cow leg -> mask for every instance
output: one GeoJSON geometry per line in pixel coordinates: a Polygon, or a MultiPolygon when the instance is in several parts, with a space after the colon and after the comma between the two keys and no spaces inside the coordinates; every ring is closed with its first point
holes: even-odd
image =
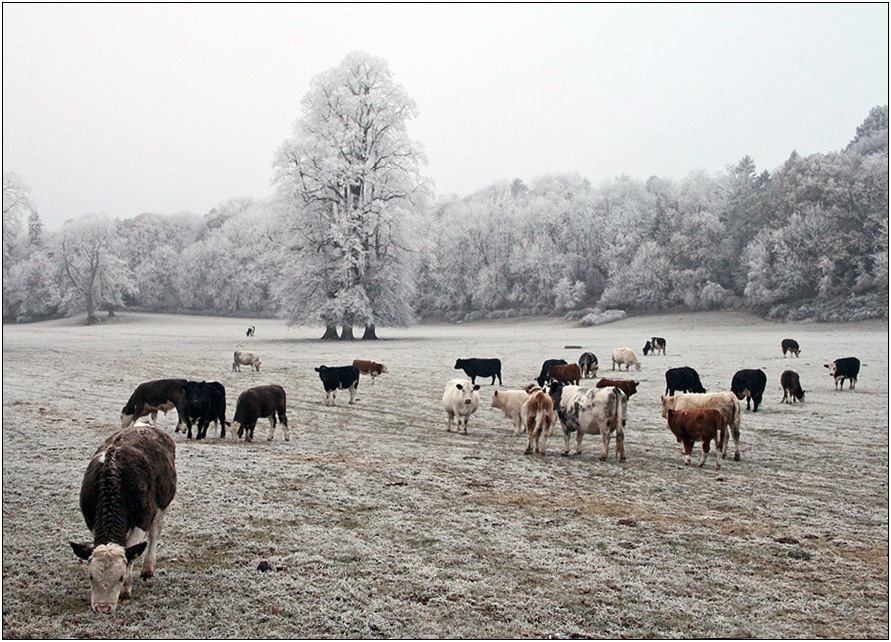
{"type": "Polygon", "coordinates": [[[145,580],[152,578],[154,573],[156,557],[157,545],[159,539],[166,510],[159,510],[155,515],[148,532],[148,543],[141,577],[145,580]]]}
{"type": "Polygon", "coordinates": [[[702,456],[698,466],[703,467],[706,461],[710,448],[711,438],[704,438],[702,444],[702,456]]]}
{"type": "Polygon", "coordinates": [[[451,432],[452,430],[452,423],[454,418],[454,414],[450,411],[447,411],[447,417],[448,415],[447,424],[447,432],[451,432]]]}
{"type": "Polygon", "coordinates": [[[289,441],[289,430],[287,420],[286,411],[287,410],[283,409],[278,412],[278,418],[282,426],[284,433],[284,437],[285,441],[289,441]]]}
{"type": "Polygon", "coordinates": [[[576,450],[575,454],[580,455],[582,450],[581,446],[583,437],[583,434],[581,430],[578,429],[576,439],[576,450]]]}
{"type": "Polygon", "coordinates": [[[350,394],[350,399],[349,404],[354,404],[356,400],[357,382],[355,382],[349,386],[348,390],[350,394]]]}
{"type": "Polygon", "coordinates": [[[545,455],[546,449],[546,443],[551,431],[551,427],[550,422],[546,417],[542,423],[543,423],[541,431],[540,442],[539,454],[545,455]]]}
{"type": "Polygon", "coordinates": [[[691,456],[692,452],[693,442],[685,438],[683,441],[684,452],[685,456],[685,465],[690,465],[691,456]]]}
{"type": "Polygon", "coordinates": [[[569,454],[569,451],[570,433],[568,432],[564,429],[564,449],[562,453],[565,456],[569,454]]]}
{"type": "Polygon", "coordinates": [[[624,431],[617,431],[616,436],[616,448],[617,456],[620,462],[625,462],[626,460],[624,445],[624,431]]]}
{"type": "Polygon", "coordinates": [[[276,422],[275,413],[274,413],[269,417],[270,427],[270,431],[268,436],[267,441],[273,440],[276,426],[276,422]]]}
{"type": "Polygon", "coordinates": [[[156,425],[157,421],[157,411],[151,411],[150,415],[151,419],[151,423],[152,425],[156,425]]]}

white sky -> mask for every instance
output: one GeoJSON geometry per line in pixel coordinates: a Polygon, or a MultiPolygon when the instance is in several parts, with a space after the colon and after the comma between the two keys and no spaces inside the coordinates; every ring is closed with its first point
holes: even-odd
{"type": "Polygon", "coordinates": [[[795,150],[802,154],[842,149],[873,106],[888,103],[888,8],[887,4],[623,5],[361,5],[3,4],[3,170],[17,172],[29,186],[43,222],[56,229],[66,219],[94,213],[126,218],[147,211],[168,214],[188,210],[202,215],[229,197],[270,195],[273,153],[290,134],[312,77],[339,64],[349,51],[360,50],[382,57],[421,110],[410,126],[411,135],[425,147],[429,162],[425,170],[440,195],[466,195],[497,181],[520,177],[528,183],[549,173],[575,172],[597,183],[624,173],[643,180],[652,175],[681,179],[694,168],[719,173],[748,153],[760,169],[774,170],[795,150]]]}

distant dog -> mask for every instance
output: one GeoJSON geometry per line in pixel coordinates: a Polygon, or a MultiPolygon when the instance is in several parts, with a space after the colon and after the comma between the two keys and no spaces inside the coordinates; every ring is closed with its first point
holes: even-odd
{"type": "Polygon", "coordinates": [[[246,332],[246,337],[250,337],[254,336],[255,330],[255,326],[249,326],[246,332]]]}

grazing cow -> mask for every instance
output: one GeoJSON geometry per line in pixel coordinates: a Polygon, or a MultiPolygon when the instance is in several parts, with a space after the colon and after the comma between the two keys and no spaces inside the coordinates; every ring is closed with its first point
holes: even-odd
{"type": "MultiPolygon", "coordinates": [[[[699,393],[688,393],[661,397],[662,407],[662,417],[667,419],[668,410],[690,410],[700,408],[712,408],[718,410],[723,415],[725,424],[733,438],[735,446],[734,460],[739,461],[740,457],[739,441],[740,437],[740,407],[738,399],[734,393],[728,391],[703,394],[699,393]]],[[[723,439],[722,455],[725,456],[729,439],[723,439]]]]}
{"type": "Polygon", "coordinates": [[[633,351],[629,348],[625,347],[626,348],[617,348],[612,351],[612,358],[613,370],[615,370],[618,363],[619,367],[621,371],[621,366],[625,365],[627,371],[633,364],[639,372],[641,368],[640,364],[633,351]]]}
{"type": "Polygon", "coordinates": [[[782,402],[793,403],[797,400],[803,403],[805,395],[805,391],[801,388],[799,375],[795,372],[790,370],[785,370],[781,375],[780,381],[784,392],[782,402]]]}
{"type": "Polygon", "coordinates": [[[468,419],[479,407],[479,385],[463,379],[452,379],[446,384],[443,395],[442,402],[448,417],[447,426],[447,432],[452,432],[452,422],[455,421],[457,432],[466,434],[468,419]]]}
{"type": "Polygon", "coordinates": [[[564,365],[555,365],[551,367],[548,373],[548,377],[551,381],[555,381],[564,384],[580,385],[581,371],[578,364],[566,364],[564,365]]]}
{"type": "Polygon", "coordinates": [[[255,332],[255,326],[249,326],[246,332],[246,337],[250,337],[254,336],[255,332]]]}
{"type": "Polygon", "coordinates": [[[799,345],[796,340],[790,339],[785,339],[781,341],[781,347],[785,359],[787,351],[796,357],[799,357],[800,349],[799,345]]]}
{"type": "Polygon", "coordinates": [[[530,387],[528,395],[522,406],[522,419],[528,435],[528,441],[525,454],[537,453],[545,455],[547,440],[551,433],[555,420],[554,406],[552,398],[539,387],[530,387]]]}
{"type": "Polygon", "coordinates": [[[582,374],[584,378],[597,378],[598,362],[597,356],[590,352],[584,352],[579,358],[578,363],[581,369],[582,374]]]}
{"type": "Polygon", "coordinates": [[[661,351],[662,355],[665,356],[666,343],[664,338],[658,337],[653,337],[647,341],[643,349],[643,353],[645,356],[652,351],[654,355],[659,353],[661,351]]]}
{"type": "Polygon", "coordinates": [[[196,438],[200,440],[206,437],[208,427],[211,422],[218,423],[220,428],[219,438],[224,438],[226,423],[225,419],[226,403],[224,386],[218,382],[198,382],[190,381],[185,385],[183,402],[184,414],[184,420],[187,427],[187,438],[192,439],[192,425],[194,421],[198,424],[196,438]]]}
{"type": "Polygon", "coordinates": [[[636,393],[639,384],[640,383],[632,380],[622,380],[602,379],[597,382],[595,388],[616,387],[623,391],[628,398],[636,393]]]}
{"type": "Polygon", "coordinates": [[[372,361],[355,359],[352,363],[352,365],[359,369],[360,374],[370,375],[372,385],[376,376],[389,372],[386,365],[372,361]]]}
{"type": "Polygon", "coordinates": [[[283,427],[285,441],[289,441],[289,433],[286,412],[286,393],[282,386],[272,384],[253,387],[242,392],[237,399],[235,412],[231,426],[231,440],[236,441],[244,435],[246,442],[252,442],[257,419],[262,418],[268,418],[270,422],[270,430],[267,440],[273,440],[276,427],[276,414],[283,427]]]}
{"type": "Polygon", "coordinates": [[[698,373],[692,368],[686,366],[667,370],[665,374],[666,382],[666,395],[674,395],[676,391],[691,393],[704,393],[706,392],[701,383],[698,373]]]}
{"type": "Polygon", "coordinates": [[[550,388],[550,395],[564,431],[564,455],[569,454],[569,441],[571,432],[576,431],[576,454],[580,454],[583,434],[600,434],[602,438],[602,449],[600,460],[607,460],[609,442],[612,433],[616,432],[616,454],[620,461],[625,461],[624,440],[624,428],[626,424],[627,397],[622,391],[614,387],[597,390],[563,385],[555,382],[550,388]]]}
{"type": "Polygon", "coordinates": [[[475,385],[475,381],[476,377],[492,377],[492,386],[497,376],[500,385],[502,385],[501,372],[501,361],[496,358],[489,359],[479,358],[468,358],[466,359],[457,359],[454,368],[463,370],[467,376],[471,378],[471,383],[475,385]]]}
{"type": "Polygon", "coordinates": [[[753,412],[757,412],[759,406],[761,402],[766,385],[767,379],[766,375],[762,370],[752,369],[744,369],[735,373],[732,379],[731,390],[739,400],[746,399],[748,411],[750,408],[750,402],[754,404],[753,412]]]}
{"type": "Polygon", "coordinates": [[[566,361],[562,359],[548,359],[543,362],[540,374],[536,380],[539,386],[542,387],[551,381],[548,375],[551,368],[556,365],[567,365],[566,361]]]}
{"type": "Polygon", "coordinates": [[[723,447],[727,437],[725,422],[722,414],[717,410],[709,408],[701,408],[687,411],[680,411],[669,409],[667,415],[668,426],[679,442],[683,443],[685,455],[685,465],[689,465],[693,446],[696,441],[702,441],[702,456],[698,467],[703,467],[710,449],[710,443],[714,439],[717,452],[717,461],[716,468],[721,468],[723,456],[723,447]]]}
{"type": "Polygon", "coordinates": [[[829,368],[829,373],[835,380],[835,386],[837,390],[843,390],[844,379],[849,379],[849,389],[854,389],[856,384],[861,364],[858,358],[852,357],[834,360],[831,364],[824,364],[824,367],[829,368]]]}
{"type": "Polygon", "coordinates": [[[236,350],[234,353],[232,371],[240,371],[240,365],[250,365],[254,371],[259,371],[261,363],[259,356],[255,353],[250,351],[246,351],[236,350]]]}
{"type": "Polygon", "coordinates": [[[107,438],[96,452],[87,467],[80,490],[80,507],[88,529],[93,533],[93,544],[69,542],[76,556],[89,562],[92,610],[108,614],[115,610],[119,600],[129,600],[132,590],[132,572],[135,559],[147,549],[142,574],[143,580],[154,576],[157,546],[164,516],[176,492],[175,445],[172,437],[155,427],[140,425],[121,430],[107,438]]]}
{"type": "Polygon", "coordinates": [[[152,424],[156,423],[158,410],[166,413],[173,408],[176,408],[178,414],[177,431],[184,425],[184,413],[182,404],[184,387],[187,383],[187,379],[162,379],[142,383],[138,385],[121,411],[121,429],[132,426],[139,418],[151,414],[152,424]]]}
{"type": "Polygon", "coordinates": [[[359,370],[355,365],[336,367],[329,367],[323,365],[314,369],[318,372],[326,393],[325,405],[336,405],[336,391],[339,389],[348,390],[350,394],[350,399],[349,404],[354,404],[356,400],[356,394],[359,381],[359,370]]]}
{"type": "Polygon", "coordinates": [[[523,424],[522,413],[523,406],[530,393],[525,390],[515,390],[495,391],[492,398],[491,407],[497,408],[502,410],[505,417],[511,419],[515,427],[514,434],[518,435],[522,429],[523,424]]]}

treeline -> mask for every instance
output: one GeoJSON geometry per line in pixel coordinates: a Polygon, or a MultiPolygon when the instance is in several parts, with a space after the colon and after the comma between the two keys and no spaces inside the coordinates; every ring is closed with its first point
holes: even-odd
{"type": "MultiPolygon", "coordinates": [[[[612,318],[608,310],[647,311],[696,310],[742,306],[776,318],[834,320],[888,317],[888,108],[874,107],[845,150],[801,156],[795,152],[773,172],[759,171],[749,156],[715,176],[696,171],[679,180],[652,177],[645,181],[623,177],[595,186],[580,176],[552,175],[527,184],[519,179],[416,213],[400,246],[410,249],[412,259],[401,260],[401,273],[387,276],[380,286],[398,293],[418,315],[457,319],[542,314],[612,318]]],[[[252,316],[278,316],[310,323],[313,314],[296,314],[306,258],[295,262],[294,220],[279,200],[234,199],[220,205],[205,216],[144,214],[124,220],[87,216],[69,221],[58,231],[45,230],[23,182],[13,174],[4,174],[3,217],[3,321],[8,322],[48,319],[86,311],[92,321],[123,308],[252,316]]],[[[391,318],[406,318],[404,310],[391,318]]]]}

